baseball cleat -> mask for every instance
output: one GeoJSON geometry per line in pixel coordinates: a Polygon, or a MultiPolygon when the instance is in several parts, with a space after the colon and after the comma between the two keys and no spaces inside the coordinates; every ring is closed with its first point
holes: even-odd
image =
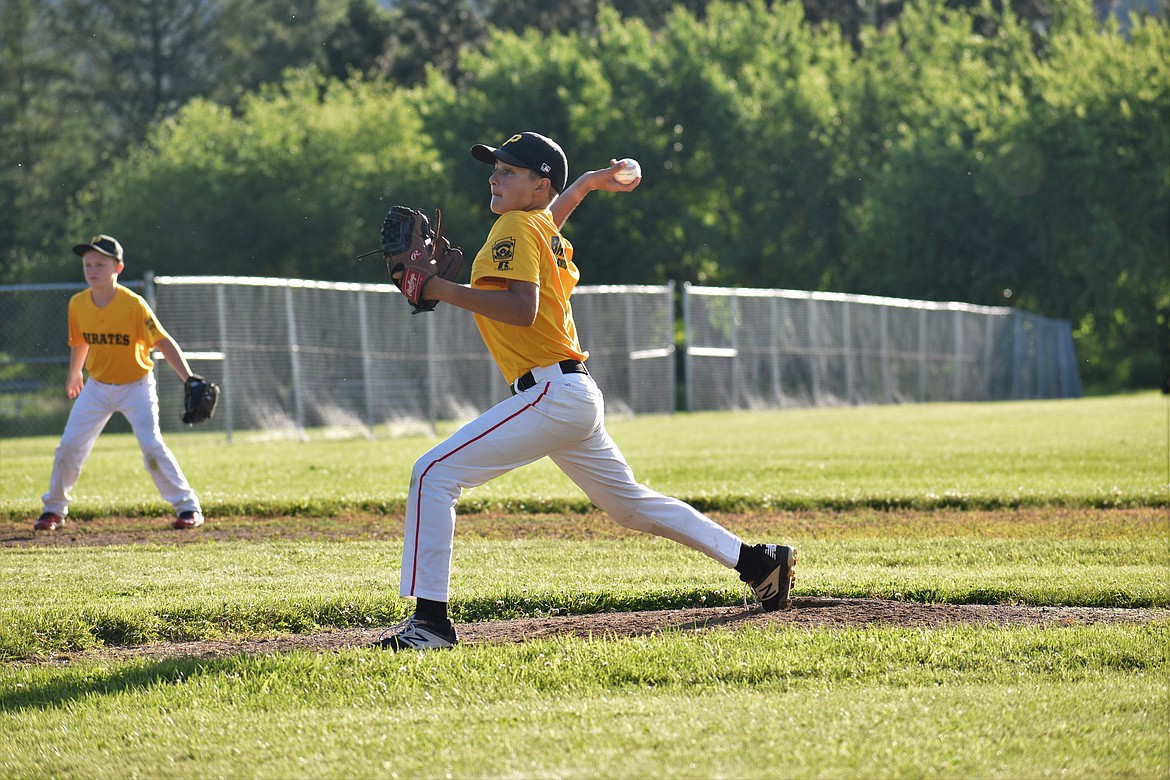
{"type": "Polygon", "coordinates": [[[421,619],[413,615],[388,631],[376,646],[389,651],[443,649],[452,647],[459,641],[454,627],[450,622],[443,626],[421,619]]]}
{"type": "Polygon", "coordinates": [[[174,529],[192,529],[201,526],[204,522],[204,517],[199,511],[187,510],[179,513],[173,524],[174,529]]]}
{"type": "Polygon", "coordinates": [[[45,512],[34,522],[34,530],[52,531],[62,526],[64,522],[64,518],[57,514],[49,512],[45,512]]]}
{"type": "Polygon", "coordinates": [[[758,546],[768,564],[768,571],[759,579],[747,583],[765,611],[769,612],[788,608],[791,604],[790,593],[795,581],[795,571],[797,552],[794,547],[771,544],[758,546]]]}

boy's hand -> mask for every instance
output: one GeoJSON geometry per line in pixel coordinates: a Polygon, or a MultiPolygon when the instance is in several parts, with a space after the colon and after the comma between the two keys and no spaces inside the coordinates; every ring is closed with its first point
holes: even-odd
{"type": "Polygon", "coordinates": [[[636,175],[632,178],[626,178],[629,172],[626,161],[611,159],[609,168],[601,169],[592,173],[591,178],[591,183],[594,189],[615,192],[629,192],[638,187],[642,180],[641,172],[639,167],[636,175]]]}
{"type": "Polygon", "coordinates": [[[75,399],[80,393],[84,385],[83,375],[79,374],[72,374],[67,378],[66,389],[67,396],[71,399],[75,399]]]}

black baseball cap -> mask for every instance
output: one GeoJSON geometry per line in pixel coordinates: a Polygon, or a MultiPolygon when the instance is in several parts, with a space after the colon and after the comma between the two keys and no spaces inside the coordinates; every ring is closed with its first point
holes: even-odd
{"type": "Polygon", "coordinates": [[[113,237],[104,234],[100,234],[92,238],[89,243],[84,243],[75,245],[72,250],[77,256],[82,256],[88,251],[93,250],[112,258],[123,263],[123,249],[119,242],[113,237]]]}
{"type": "Polygon", "coordinates": [[[534,170],[550,180],[553,187],[559,194],[564,191],[567,182],[568,172],[567,159],[563,150],[555,141],[543,135],[533,132],[522,132],[510,137],[498,148],[480,144],[471,147],[471,155],[479,161],[492,165],[498,160],[506,164],[534,170]]]}

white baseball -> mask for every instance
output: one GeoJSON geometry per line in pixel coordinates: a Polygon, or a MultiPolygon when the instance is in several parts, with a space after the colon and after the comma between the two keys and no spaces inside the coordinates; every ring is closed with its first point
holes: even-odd
{"type": "Polygon", "coordinates": [[[625,158],[619,161],[623,167],[614,173],[614,179],[621,184],[629,184],[642,175],[639,163],[635,160],[631,158],[625,158]]]}

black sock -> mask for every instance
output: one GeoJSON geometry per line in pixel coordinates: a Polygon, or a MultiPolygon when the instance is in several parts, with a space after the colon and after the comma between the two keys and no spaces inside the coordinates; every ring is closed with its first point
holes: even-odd
{"type": "Polygon", "coordinates": [[[756,579],[763,564],[762,558],[762,554],[754,547],[741,542],[741,546],[739,558],[734,568],[740,575],[741,581],[748,582],[756,579]]]}
{"type": "Polygon", "coordinates": [[[415,614],[421,619],[439,625],[447,625],[449,622],[447,608],[447,602],[430,600],[421,598],[417,598],[415,614]]]}

